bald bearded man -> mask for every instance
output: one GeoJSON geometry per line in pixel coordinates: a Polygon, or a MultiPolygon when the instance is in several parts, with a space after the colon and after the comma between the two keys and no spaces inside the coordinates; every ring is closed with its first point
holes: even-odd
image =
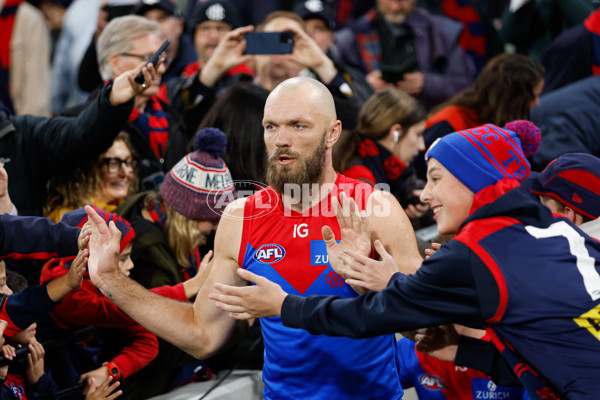
{"type": "MultiPolygon", "coordinates": [[[[143,326],[198,358],[208,357],[223,346],[236,321],[213,304],[208,297],[215,283],[243,286],[249,284],[235,273],[238,268],[247,269],[278,283],[290,292],[300,295],[325,294],[353,297],[364,289],[346,284],[342,276],[335,272],[341,261],[337,256],[328,259],[327,246],[334,255],[341,229],[352,230],[338,223],[333,209],[338,203],[338,196],[348,203],[347,196],[355,199],[359,209],[352,212],[363,211],[371,232],[362,234],[362,247],[356,250],[371,254],[372,242],[377,239],[398,258],[413,260],[414,269],[403,273],[414,273],[421,262],[412,228],[399,203],[389,193],[336,173],[332,165],[332,148],[341,133],[341,122],[337,120],[332,95],[323,84],[311,78],[293,78],[283,82],[272,91],[266,102],[263,121],[265,142],[269,156],[267,179],[270,186],[244,199],[239,199],[228,205],[220,221],[215,240],[215,253],[210,272],[193,305],[175,302],[148,292],[118,271],[115,249],[117,232],[89,209],[91,220],[96,224],[91,238],[89,268],[93,283],[123,310],[143,326]],[[333,227],[321,232],[324,225],[333,227]]],[[[395,336],[389,335],[361,340],[311,335],[304,331],[284,327],[278,317],[261,320],[265,347],[265,361],[263,372],[266,399],[400,399],[403,393],[399,381],[394,360],[395,336]]]]}

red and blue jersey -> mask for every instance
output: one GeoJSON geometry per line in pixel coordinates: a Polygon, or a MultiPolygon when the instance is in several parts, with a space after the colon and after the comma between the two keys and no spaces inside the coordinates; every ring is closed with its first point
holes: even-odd
{"type": "MultiPolygon", "coordinates": [[[[282,326],[280,318],[262,318],[261,324],[265,346],[263,377],[265,384],[264,396],[268,399],[401,399],[403,392],[399,382],[395,360],[395,338],[392,334],[366,339],[333,338],[320,335],[316,336],[302,330],[282,326]]],[[[356,200],[360,208],[364,209],[368,197],[374,189],[370,185],[339,175],[330,194],[317,205],[302,214],[283,207],[279,194],[269,187],[247,198],[245,209],[243,234],[239,257],[240,266],[279,284],[287,292],[303,296],[323,294],[351,297],[357,296],[356,292],[331,268],[321,230],[324,225],[329,225],[339,240],[340,230],[331,205],[331,198],[342,191],[356,200]]]]}
{"type": "Polygon", "coordinates": [[[416,351],[414,342],[406,338],[398,340],[398,361],[400,377],[403,388],[414,387],[420,400],[481,400],[485,399],[512,400],[518,400],[529,399],[523,388],[501,386],[497,385],[482,372],[465,367],[455,366],[452,362],[440,360],[420,352],[416,351]]]}

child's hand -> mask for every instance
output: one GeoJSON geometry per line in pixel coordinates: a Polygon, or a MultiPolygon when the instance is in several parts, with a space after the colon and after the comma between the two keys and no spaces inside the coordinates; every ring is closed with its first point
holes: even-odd
{"type": "Polygon", "coordinates": [[[108,371],[108,367],[104,365],[94,370],[89,371],[81,375],[78,381],[80,383],[86,381],[86,388],[84,388],[83,394],[87,394],[87,390],[91,388],[90,383],[92,378],[97,383],[101,385],[105,383],[110,376],[108,371]]]}
{"type": "MultiPolygon", "coordinates": [[[[87,394],[84,400],[110,400],[114,399],[122,394],[122,390],[115,391],[118,386],[121,385],[119,381],[112,382],[112,378],[110,375],[100,386],[96,387],[96,379],[92,377],[88,379],[86,384],[87,388],[87,394]]],[[[86,391],[84,388],[84,394],[86,391]]]]}
{"type": "Polygon", "coordinates": [[[32,341],[28,346],[30,352],[27,356],[27,363],[26,376],[29,383],[33,385],[43,376],[44,372],[44,360],[45,350],[42,345],[42,344],[36,341],[32,341]]]}
{"type": "Polygon", "coordinates": [[[5,330],[8,326],[8,322],[4,320],[0,319],[0,346],[3,346],[5,343],[4,332],[5,330]]]}
{"type": "Polygon", "coordinates": [[[432,242],[431,244],[431,248],[425,249],[425,253],[426,255],[425,259],[427,259],[431,256],[438,250],[441,248],[441,244],[440,243],[432,242]]]}
{"type": "Polygon", "coordinates": [[[4,344],[2,347],[2,354],[5,359],[10,360],[12,361],[16,356],[16,349],[12,346],[8,344],[4,344]]]}
{"type": "Polygon", "coordinates": [[[81,250],[87,248],[89,241],[91,233],[91,226],[88,220],[83,226],[78,237],[78,249],[81,250]]]}
{"type": "Polygon", "coordinates": [[[67,272],[68,285],[74,290],[78,289],[81,285],[82,279],[86,271],[87,264],[88,260],[89,251],[88,249],[84,249],[79,251],[76,257],[73,261],[70,268],[68,274],[67,272]]]}

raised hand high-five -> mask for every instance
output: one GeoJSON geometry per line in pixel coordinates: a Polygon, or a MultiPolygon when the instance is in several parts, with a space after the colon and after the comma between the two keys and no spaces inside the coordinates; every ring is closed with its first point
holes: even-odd
{"type": "Polygon", "coordinates": [[[92,207],[86,205],[85,209],[90,221],[91,233],[89,244],[90,255],[88,262],[88,269],[92,283],[97,287],[102,290],[102,275],[113,273],[117,274],[119,272],[118,267],[118,262],[120,254],[120,244],[121,234],[119,230],[111,220],[108,226],[105,221],[96,212],[92,207]]]}
{"type": "MultiPolygon", "coordinates": [[[[352,251],[355,253],[368,256],[371,250],[371,235],[369,230],[367,216],[359,211],[357,204],[342,191],[338,198],[332,198],[332,205],[335,212],[341,233],[341,240],[337,243],[332,228],[326,225],[322,229],[322,237],[326,244],[330,264],[333,270],[341,275],[345,280],[349,277],[344,255],[346,251],[352,251]]],[[[366,288],[352,285],[353,289],[360,293],[366,292],[366,288]]]]}

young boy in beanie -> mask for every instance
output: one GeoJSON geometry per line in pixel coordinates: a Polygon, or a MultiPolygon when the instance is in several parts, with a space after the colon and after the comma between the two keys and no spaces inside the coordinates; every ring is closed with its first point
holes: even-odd
{"type": "MultiPolygon", "coordinates": [[[[107,328],[117,328],[117,340],[114,336],[115,329],[101,333],[92,338],[87,339],[84,346],[78,343],[73,343],[52,354],[49,364],[55,379],[62,387],[70,387],[81,381],[89,381],[93,376],[99,385],[111,376],[113,380],[126,380],[127,385],[132,384],[127,379],[150,363],[157,355],[159,350],[156,336],[144,329],[115,306],[110,300],[94,287],[87,277],[83,280],[80,288],[68,294],[50,313],[53,323],[46,326],[45,335],[62,335],[64,330],[92,326],[107,328]],[[72,362],[66,364],[65,359],[72,362]]],[[[122,274],[129,275],[134,266],[130,258],[132,244],[135,234],[129,223],[118,215],[93,207],[104,220],[113,222],[121,233],[119,267],[122,274]]],[[[152,292],[179,301],[186,301],[194,296],[202,282],[194,278],[178,285],[155,288],[152,292]]],[[[64,259],[54,258],[44,265],[40,279],[42,283],[53,281],[68,273],[72,264],[64,259]]],[[[81,227],[87,222],[88,218],[84,208],[64,213],[62,221],[68,225],[81,227]]]]}
{"type": "MultiPolygon", "coordinates": [[[[280,315],[285,326],[308,329],[311,333],[355,337],[368,337],[393,332],[457,323],[477,328],[485,327],[494,344],[513,368],[532,399],[588,399],[596,396],[600,387],[600,330],[600,244],[580,231],[567,219],[555,216],[518,183],[528,176],[530,168],[527,158],[535,149],[540,134],[532,134],[530,127],[517,124],[503,129],[490,124],[454,133],[440,139],[428,150],[428,182],[420,199],[432,206],[440,233],[456,234],[455,238],[426,260],[414,275],[396,276],[382,292],[371,292],[354,299],[341,299],[329,296],[314,296],[306,298],[285,293],[279,286],[246,270],[237,270],[240,277],[257,284],[245,288],[214,285],[222,293],[212,295],[218,306],[237,319],[280,315]]],[[[377,240],[375,248],[382,258],[379,262],[349,249],[344,258],[348,271],[354,264],[362,268],[398,268],[395,261],[377,240]]],[[[343,224],[343,215],[351,215],[342,243],[348,250],[353,234],[348,231],[362,232],[361,219],[353,213],[342,214],[352,202],[342,196],[338,218],[343,224]]],[[[346,282],[360,283],[360,277],[346,282]]]]}
{"type": "Polygon", "coordinates": [[[569,153],[559,157],[551,162],[541,173],[533,173],[527,180],[531,188],[532,193],[539,196],[542,203],[551,209],[553,213],[564,215],[589,236],[600,240],[600,159],[592,155],[583,153],[569,153]]]}

